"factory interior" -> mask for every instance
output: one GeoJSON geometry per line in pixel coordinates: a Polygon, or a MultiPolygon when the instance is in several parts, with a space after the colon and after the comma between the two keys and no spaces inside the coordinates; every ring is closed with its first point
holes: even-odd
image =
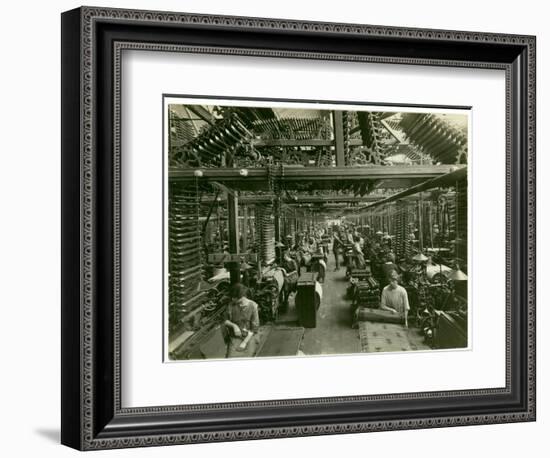
{"type": "Polygon", "coordinates": [[[368,106],[355,107],[355,111],[305,108],[290,103],[272,108],[221,104],[186,104],[185,100],[167,105],[168,153],[166,241],[167,247],[167,354],[170,361],[231,358],[286,357],[387,352],[427,351],[468,347],[468,115],[463,112],[386,107],[388,111],[370,111],[368,106]]]}

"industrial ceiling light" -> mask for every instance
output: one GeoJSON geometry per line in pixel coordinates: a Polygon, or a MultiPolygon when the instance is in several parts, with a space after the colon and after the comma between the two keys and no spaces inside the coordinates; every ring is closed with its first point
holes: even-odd
{"type": "Polygon", "coordinates": [[[428,261],[429,258],[426,256],[421,252],[417,254],[411,259],[416,262],[424,262],[428,261]]]}
{"type": "Polygon", "coordinates": [[[450,280],[457,281],[465,281],[468,279],[467,275],[463,272],[461,270],[457,264],[455,268],[449,273],[448,277],[450,280]]]}

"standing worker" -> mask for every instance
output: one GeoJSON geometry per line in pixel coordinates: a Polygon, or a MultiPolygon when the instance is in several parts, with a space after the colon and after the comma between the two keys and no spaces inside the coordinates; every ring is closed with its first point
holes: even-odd
{"type": "Polygon", "coordinates": [[[339,255],[342,250],[343,244],[342,240],[340,239],[339,234],[335,231],[333,238],[333,243],[332,248],[335,260],[335,271],[339,270],[340,266],[339,259],[339,255]]]}

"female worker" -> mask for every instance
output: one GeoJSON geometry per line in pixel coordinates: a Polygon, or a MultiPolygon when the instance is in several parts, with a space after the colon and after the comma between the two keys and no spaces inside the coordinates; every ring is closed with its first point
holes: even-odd
{"type": "Polygon", "coordinates": [[[282,291],[282,299],[281,310],[283,311],[288,308],[288,303],[290,294],[297,291],[297,284],[299,276],[299,268],[297,263],[293,260],[287,251],[284,256],[282,267],[284,276],[284,283],[282,291]]]}
{"type": "Polygon", "coordinates": [[[355,260],[355,267],[358,269],[364,269],[365,267],[365,261],[364,256],[360,242],[360,238],[357,234],[354,238],[353,251],[354,256],[355,260]]]}

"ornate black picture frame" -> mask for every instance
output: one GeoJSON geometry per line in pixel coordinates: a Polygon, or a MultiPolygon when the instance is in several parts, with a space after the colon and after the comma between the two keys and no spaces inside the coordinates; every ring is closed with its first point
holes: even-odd
{"type": "Polygon", "coordinates": [[[535,419],[535,37],[528,36],[267,19],[82,7],[62,14],[62,444],[82,450],[375,431],[527,421],[535,419]],[[122,408],[120,390],[120,166],[120,52],[125,49],[312,59],[498,69],[506,71],[506,145],[507,167],[506,262],[507,382],[504,388],[346,397],[141,408],[122,408]]]}

